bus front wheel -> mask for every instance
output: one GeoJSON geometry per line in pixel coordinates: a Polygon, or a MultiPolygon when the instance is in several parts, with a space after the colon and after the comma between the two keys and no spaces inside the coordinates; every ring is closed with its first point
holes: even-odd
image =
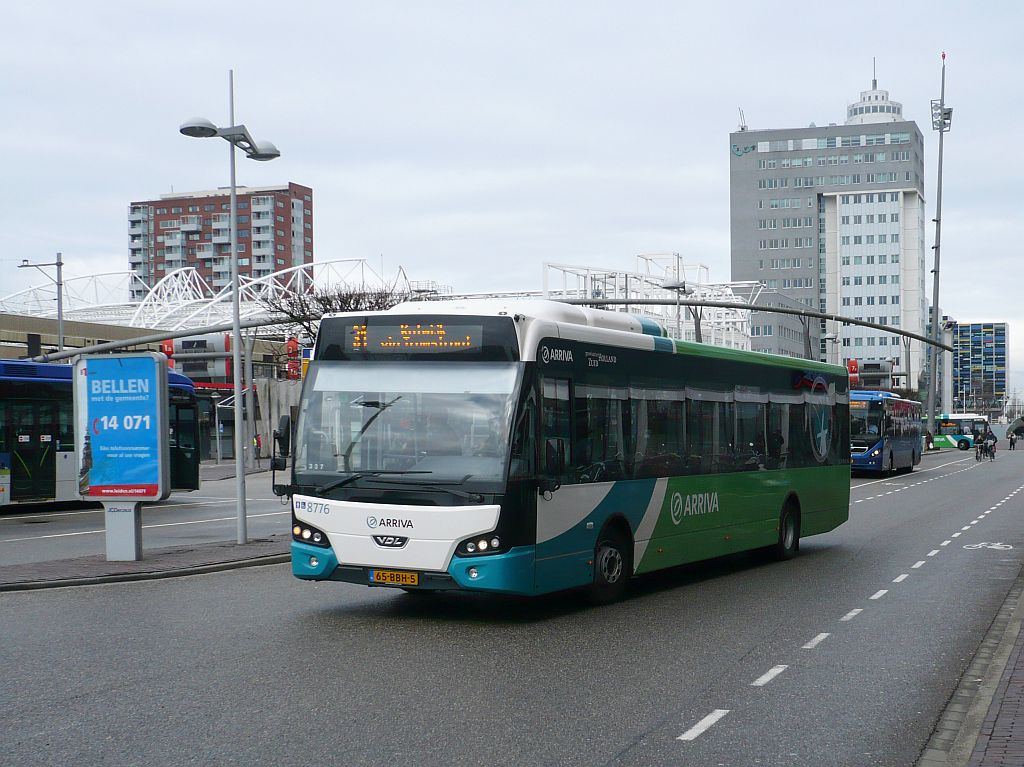
{"type": "Polygon", "coordinates": [[[784,508],[780,517],[778,541],[772,549],[773,556],[779,560],[788,560],[794,558],[799,550],[799,516],[792,504],[787,504],[784,508]]]}
{"type": "Polygon", "coordinates": [[[617,526],[606,526],[600,535],[594,553],[594,575],[589,594],[590,601],[595,604],[606,604],[619,600],[625,595],[628,581],[632,574],[632,544],[628,537],[617,526]]]}

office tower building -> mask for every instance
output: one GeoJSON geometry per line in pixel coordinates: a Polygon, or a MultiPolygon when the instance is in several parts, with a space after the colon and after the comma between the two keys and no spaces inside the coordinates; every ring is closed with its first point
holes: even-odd
{"type": "Polygon", "coordinates": [[[956,323],[953,329],[953,378],[952,383],[954,402],[962,410],[982,413],[994,417],[1001,416],[1007,393],[1007,355],[1008,325],[1003,322],[987,322],[983,323],[956,323]]]}
{"type": "MultiPolygon", "coordinates": [[[[753,130],[743,125],[730,136],[731,279],[760,281],[770,290],[778,290],[811,309],[922,333],[927,322],[923,136],[915,123],[904,119],[902,107],[874,82],[856,103],[848,106],[846,123],[793,129],[753,130]]],[[[890,363],[893,371],[916,388],[924,360],[923,344],[916,341],[906,346],[900,336],[867,327],[808,321],[816,358],[839,363],[852,359],[890,363]]],[[[753,339],[757,350],[804,357],[803,328],[799,318],[755,312],[751,325],[773,325],[773,335],[753,339]]]]}

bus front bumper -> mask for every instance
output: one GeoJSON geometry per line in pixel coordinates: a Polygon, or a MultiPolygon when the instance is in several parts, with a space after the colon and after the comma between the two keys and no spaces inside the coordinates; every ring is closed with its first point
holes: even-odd
{"type": "MultiPolygon", "coordinates": [[[[404,588],[428,590],[466,590],[525,595],[535,594],[534,564],[536,551],[533,546],[516,547],[502,554],[465,557],[453,556],[446,573],[419,571],[419,585],[404,588]]],[[[291,541],[292,574],[302,580],[331,580],[387,588],[395,586],[372,583],[369,578],[370,567],[340,564],[332,549],[295,541],[291,541]]]]}

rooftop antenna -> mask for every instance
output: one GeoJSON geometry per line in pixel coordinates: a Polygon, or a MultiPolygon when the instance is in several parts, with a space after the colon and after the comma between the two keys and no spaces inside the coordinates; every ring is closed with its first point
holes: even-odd
{"type": "Polygon", "coordinates": [[[738,108],[740,120],[739,131],[747,131],[748,128],[742,108],[738,108]]]}
{"type": "Polygon", "coordinates": [[[876,64],[876,59],[877,58],[873,57],[873,73],[872,86],[872,90],[877,90],[876,64]]]}

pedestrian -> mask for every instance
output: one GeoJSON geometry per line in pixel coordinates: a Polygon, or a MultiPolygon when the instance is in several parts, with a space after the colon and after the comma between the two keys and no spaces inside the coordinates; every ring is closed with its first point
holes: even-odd
{"type": "Polygon", "coordinates": [[[1010,432],[1009,437],[1009,447],[1010,451],[1015,450],[1015,446],[1017,439],[1016,432],[1010,432]]]}
{"type": "Polygon", "coordinates": [[[256,465],[258,469],[260,467],[260,463],[262,446],[262,441],[261,436],[258,432],[253,438],[253,442],[255,457],[256,465]]]}

